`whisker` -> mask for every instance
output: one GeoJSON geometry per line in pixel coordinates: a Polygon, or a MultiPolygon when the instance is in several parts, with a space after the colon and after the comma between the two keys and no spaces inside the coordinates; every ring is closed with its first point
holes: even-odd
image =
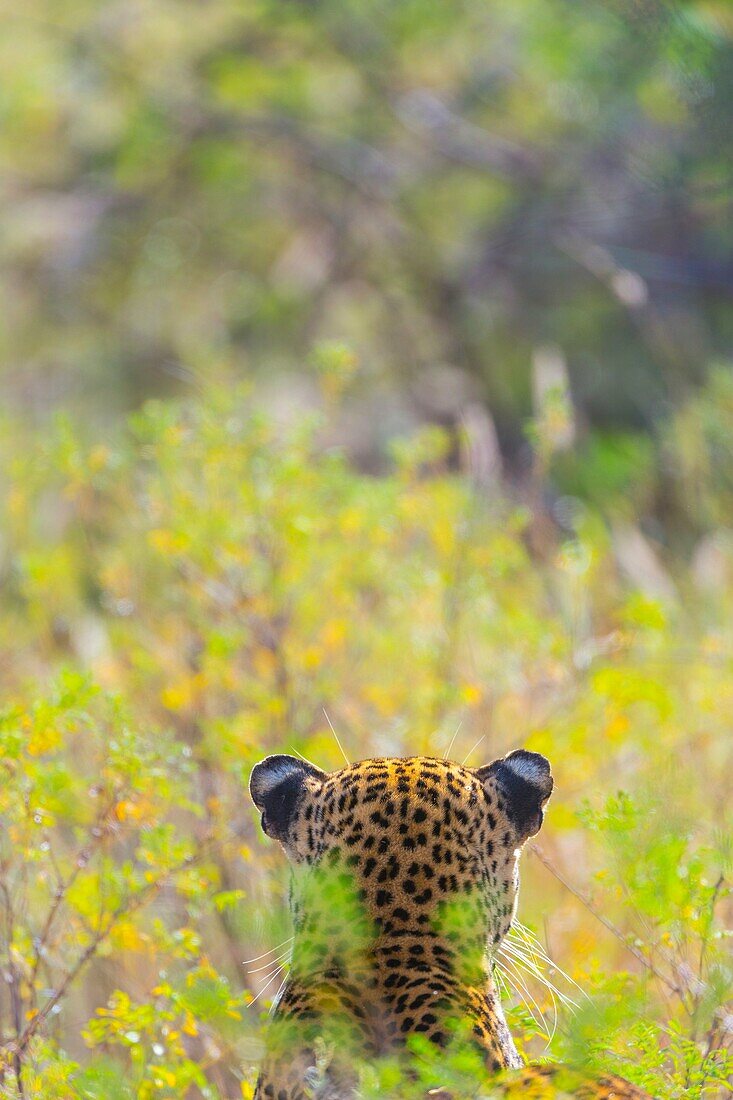
{"type": "MultiPolygon", "coordinates": [[[[557,962],[548,955],[541,943],[534,933],[519,922],[515,922],[509,935],[515,931],[521,936],[525,936],[525,943],[533,958],[537,958],[554,971],[565,981],[576,988],[587,1000],[591,999],[584,989],[568,974],[561,968],[557,962]]],[[[570,1002],[575,1005],[575,1001],[570,1002]]]]}
{"type": "Polygon", "coordinates": [[[351,764],[336,733],[335,729],[324,706],[322,709],[328,723],[338,746],[346,762],[347,766],[351,766],[351,764]]]}
{"type": "Polygon", "coordinates": [[[463,724],[463,720],[461,720],[458,725],[454,733],[448,746],[443,755],[443,760],[447,759],[450,753],[457,736],[463,724]]]}
{"type": "MultiPolygon", "coordinates": [[[[551,1000],[553,1013],[553,1023],[551,1032],[547,1036],[546,1050],[549,1047],[556,1033],[559,1021],[558,1003],[553,988],[550,986],[546,986],[546,988],[551,1000]]],[[[570,1012],[574,1011],[571,1007],[570,1012]]]]}
{"type": "Polygon", "coordinates": [[[249,1003],[248,1007],[254,1005],[257,1001],[269,987],[275,979],[285,967],[280,965],[266,980],[265,983],[259,991],[249,1003]]]}
{"type": "Polygon", "coordinates": [[[279,964],[269,973],[256,980],[260,981],[269,982],[280,973],[284,969],[287,964],[283,962],[279,964]]]}
{"type": "Polygon", "coordinates": [[[517,991],[508,972],[504,970],[503,963],[495,956],[493,961],[494,971],[494,975],[503,989],[508,995],[517,994],[517,991]]]}
{"type": "Polygon", "coordinates": [[[271,1006],[268,1013],[271,1016],[276,1006],[281,993],[286,983],[288,978],[287,972],[273,998],[271,1006]]]}
{"type": "Polygon", "coordinates": [[[486,738],[486,734],[484,734],[469,751],[461,763],[463,767],[472,754],[486,738]]]}
{"type": "Polygon", "coordinates": [[[529,957],[534,961],[538,961],[551,967],[555,965],[544,950],[535,943],[522,938],[519,934],[515,937],[511,937],[511,931],[506,940],[511,943],[513,947],[529,957]]]}
{"type": "Polygon", "coordinates": [[[510,968],[509,971],[519,984],[524,994],[523,1000],[527,1009],[537,1025],[540,1031],[548,1038],[550,1033],[543,1013],[520,973],[519,969],[515,964],[505,957],[502,964],[510,968]],[[536,1020],[527,1001],[531,1001],[540,1016],[541,1024],[536,1020]]]}
{"type": "Polygon", "coordinates": [[[533,953],[538,955],[546,960],[553,965],[556,965],[549,955],[544,945],[534,931],[516,919],[509,933],[516,932],[528,946],[533,953]]]}
{"type": "Polygon", "coordinates": [[[543,973],[531,964],[520,955],[515,954],[511,952],[507,952],[504,956],[505,960],[517,969],[518,972],[522,972],[532,979],[538,982],[546,988],[554,1004],[556,995],[563,1003],[568,1002],[568,998],[553,986],[543,973]]]}
{"type": "Polygon", "coordinates": [[[510,992],[504,973],[500,966],[495,962],[493,974],[500,988],[500,993],[502,993],[508,997],[510,992]]]}
{"type": "Polygon", "coordinates": [[[304,761],[311,765],[314,769],[317,766],[313,762],[306,757],[298,750],[292,746],[290,748],[293,753],[294,753],[304,761]]]}
{"type": "Polygon", "coordinates": [[[538,936],[534,931],[517,919],[515,919],[513,923],[511,931],[517,931],[522,934],[525,938],[533,940],[540,948],[544,948],[538,936]]]}
{"type": "Polygon", "coordinates": [[[515,966],[543,985],[546,989],[551,999],[553,1008],[553,1026],[552,1031],[548,1038],[547,1046],[549,1046],[556,1033],[559,1021],[558,1002],[568,1011],[572,1014],[579,1008],[579,1004],[558,988],[538,966],[534,960],[530,960],[516,949],[516,944],[509,944],[505,941],[501,948],[507,947],[507,954],[513,961],[515,966]]]}
{"type": "MultiPolygon", "coordinates": [[[[539,1031],[547,1034],[547,1030],[544,1024],[544,1019],[540,1012],[540,1016],[543,1022],[539,1022],[528,1002],[528,992],[525,987],[522,991],[516,983],[519,980],[517,976],[509,971],[507,960],[500,962],[497,957],[496,962],[497,967],[503,972],[504,977],[511,987],[513,991],[524,1005],[539,1031]]],[[[536,1002],[533,1002],[537,1008],[536,1002]]]]}
{"type": "MultiPolygon", "coordinates": [[[[556,991],[561,998],[561,995],[554,988],[551,984],[547,982],[543,975],[535,969],[529,969],[519,957],[512,955],[513,964],[520,973],[522,969],[531,977],[539,981],[544,985],[548,992],[552,1003],[553,1013],[553,1025],[550,1034],[545,1030],[548,1048],[553,1039],[557,1029],[559,1018],[557,1000],[555,996],[556,991]]],[[[543,1023],[545,1018],[543,1013],[543,1023]]]]}
{"type": "Polygon", "coordinates": [[[521,940],[532,952],[545,958],[549,959],[546,949],[535,933],[530,929],[515,919],[509,934],[515,933],[521,940]]]}
{"type": "Polygon", "coordinates": [[[290,951],[289,949],[276,959],[272,959],[258,967],[247,971],[248,974],[255,974],[267,969],[275,963],[290,959],[290,951]]]}
{"type": "Polygon", "coordinates": [[[521,951],[517,950],[516,945],[503,941],[500,950],[504,951],[538,981],[548,989],[551,993],[556,995],[563,1005],[577,1009],[579,1005],[574,1000],[555,986],[545,971],[532,960],[527,958],[521,951]]]}
{"type": "Polygon", "coordinates": [[[242,960],[243,965],[247,965],[251,963],[259,961],[268,955],[272,955],[294,939],[294,935],[290,935],[286,940],[267,951],[257,956],[246,960],[242,960]]]}
{"type": "MultiPolygon", "coordinates": [[[[531,954],[533,958],[537,958],[559,974],[562,978],[575,987],[587,998],[587,995],[580,985],[568,974],[562,969],[556,961],[549,956],[536,935],[520,923],[516,921],[510,932],[509,937],[515,931],[519,934],[521,943],[531,954]]],[[[513,941],[516,947],[521,945],[513,941]]]]}

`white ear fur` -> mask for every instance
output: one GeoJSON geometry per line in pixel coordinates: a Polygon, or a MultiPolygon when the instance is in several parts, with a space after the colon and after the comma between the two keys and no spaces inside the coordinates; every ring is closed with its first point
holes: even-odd
{"type": "Polygon", "coordinates": [[[536,787],[541,791],[545,798],[549,797],[553,787],[553,783],[548,762],[542,755],[524,750],[516,750],[505,757],[503,762],[505,767],[515,774],[519,778],[536,787]]]}

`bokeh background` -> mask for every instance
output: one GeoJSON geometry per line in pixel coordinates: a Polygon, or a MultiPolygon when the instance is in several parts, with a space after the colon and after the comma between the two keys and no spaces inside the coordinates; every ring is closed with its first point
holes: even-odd
{"type": "MultiPolygon", "coordinates": [[[[544,831],[525,854],[521,918],[529,928],[503,963],[511,1026],[527,1056],[580,1061],[626,1074],[662,1098],[725,1096],[731,1071],[730,812],[733,681],[733,9],[727,0],[444,0],[27,0],[0,15],[0,702],[0,1094],[12,1098],[248,1097],[288,932],[285,858],[262,837],[245,789],[251,765],[268,751],[298,751],[328,769],[348,757],[425,752],[480,764],[521,744],[551,757],[557,785],[544,831]]],[[[364,1097],[386,1090],[374,1068],[363,1073],[364,1097]]]]}

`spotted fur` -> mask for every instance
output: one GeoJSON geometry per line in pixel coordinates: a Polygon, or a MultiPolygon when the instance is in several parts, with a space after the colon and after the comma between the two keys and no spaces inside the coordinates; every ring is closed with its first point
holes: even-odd
{"type": "MultiPolygon", "coordinates": [[[[412,1036],[422,1036],[440,1049],[463,1034],[479,1053],[488,1075],[523,1067],[506,1023],[491,971],[491,956],[511,928],[517,904],[519,855],[524,842],[539,831],[553,784],[549,764],[541,755],[520,750],[477,770],[430,757],[367,760],[328,774],[292,756],[270,756],[253,769],[250,788],[266,833],[280,842],[294,866],[291,894],[294,942],[290,973],[276,1005],[267,1051],[256,1093],[257,1100],[301,1100],[314,1095],[344,1098],[353,1094],[353,1059],[400,1055],[412,1036]],[[317,1052],[325,1047],[329,1051],[327,1074],[319,1076],[317,1052]]],[[[531,1067],[501,1076],[500,1095],[576,1095],[591,1098],[633,1098],[647,1095],[616,1078],[590,1083],[576,1076],[571,1087],[553,1070],[531,1067]]]]}

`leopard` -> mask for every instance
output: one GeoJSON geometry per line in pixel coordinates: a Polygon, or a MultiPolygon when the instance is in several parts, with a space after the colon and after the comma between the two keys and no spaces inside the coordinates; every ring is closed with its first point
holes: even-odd
{"type": "MultiPolygon", "coordinates": [[[[510,1034],[494,976],[493,959],[516,918],[520,856],[525,843],[539,832],[554,783],[549,761],[540,753],[517,749],[477,769],[430,756],[370,758],[326,773],[301,757],[273,754],[253,766],[249,788],[265,834],[280,843],[291,864],[290,903],[294,936],[290,968],[274,1004],[255,1094],[256,1100],[343,1100],[358,1096],[357,1064],[389,1057],[408,1061],[417,1044],[438,1054],[465,1041],[485,1075],[481,1096],[578,1096],[588,1100],[641,1100],[650,1094],[614,1075],[593,1078],[564,1066],[525,1065],[510,1034]]],[[[431,1094],[438,1097],[456,1096],[437,1081],[431,1094]]]]}

